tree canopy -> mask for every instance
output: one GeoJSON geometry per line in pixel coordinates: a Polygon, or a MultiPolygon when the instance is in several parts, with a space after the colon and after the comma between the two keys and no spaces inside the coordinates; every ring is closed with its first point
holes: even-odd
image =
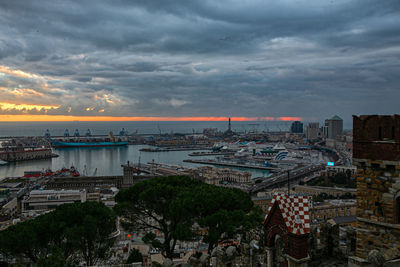
{"type": "Polygon", "coordinates": [[[245,192],[239,189],[233,188],[220,187],[207,184],[203,184],[197,188],[193,195],[193,205],[195,206],[196,214],[196,222],[203,228],[207,230],[203,241],[209,244],[209,253],[218,243],[218,241],[225,239],[234,238],[236,234],[245,232],[250,229],[254,228],[256,224],[260,224],[262,220],[261,214],[261,210],[254,208],[250,196],[245,192]]]}
{"type": "Polygon", "coordinates": [[[132,249],[131,250],[129,256],[126,262],[126,264],[129,264],[139,262],[143,262],[143,257],[139,250],[134,248],[132,249]]]}
{"type": "Polygon", "coordinates": [[[172,258],[174,248],[177,240],[186,240],[192,238],[192,226],[194,222],[194,215],[193,211],[188,203],[190,200],[190,195],[202,182],[182,176],[171,176],[169,177],[161,177],[148,180],[139,183],[125,190],[120,191],[116,197],[117,204],[114,209],[125,218],[121,220],[122,226],[129,230],[136,231],[142,231],[147,233],[145,240],[150,243],[156,248],[160,248],[166,257],[172,258]],[[158,231],[163,233],[163,241],[157,240],[154,232],[158,231]]]}
{"type": "Polygon", "coordinates": [[[17,258],[28,258],[35,263],[40,263],[41,266],[65,266],[67,262],[71,263],[83,260],[88,266],[93,265],[100,260],[108,258],[110,249],[114,242],[114,238],[109,238],[116,229],[115,217],[114,212],[101,203],[93,202],[80,203],[66,204],[60,206],[54,211],[31,220],[25,221],[12,226],[0,232],[0,250],[4,255],[17,258]]]}
{"type": "Polygon", "coordinates": [[[141,182],[125,190],[120,191],[116,197],[117,204],[115,210],[123,217],[122,224],[126,229],[134,231],[142,231],[146,234],[143,240],[162,250],[164,256],[171,258],[177,241],[189,240],[196,235],[194,225],[199,225],[206,233],[203,238],[209,245],[209,251],[222,239],[232,237],[244,229],[261,222],[261,218],[252,214],[253,204],[248,194],[238,189],[213,186],[185,176],[170,176],[168,177],[160,177],[141,182]],[[156,238],[156,232],[162,233],[163,238],[156,238]]]}

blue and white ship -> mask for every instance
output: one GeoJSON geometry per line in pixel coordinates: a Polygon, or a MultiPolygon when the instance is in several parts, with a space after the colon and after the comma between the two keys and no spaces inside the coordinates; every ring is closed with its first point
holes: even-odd
{"type": "MultiPolygon", "coordinates": [[[[124,146],[128,145],[128,141],[120,141],[122,140],[115,141],[115,137],[113,135],[111,131],[108,140],[104,141],[93,138],[89,128],[84,138],[81,138],[78,129],[76,129],[74,135],[74,139],[72,140],[68,138],[70,133],[66,130],[63,137],[70,140],[51,140],[50,132],[47,129],[45,136],[50,142],[53,148],[65,148],[94,147],[103,147],[120,146],[124,146]]],[[[126,137],[125,129],[124,134],[126,137]]]]}

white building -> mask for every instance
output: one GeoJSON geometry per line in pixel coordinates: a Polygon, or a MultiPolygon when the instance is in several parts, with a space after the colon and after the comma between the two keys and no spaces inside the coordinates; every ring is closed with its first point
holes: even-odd
{"type": "Polygon", "coordinates": [[[45,211],[54,209],[58,206],[69,203],[84,202],[86,201],[86,190],[32,190],[28,196],[24,197],[21,203],[22,212],[37,211],[35,212],[41,211],[45,211]]]}
{"type": "Polygon", "coordinates": [[[219,168],[206,166],[196,168],[192,171],[194,176],[208,184],[218,185],[229,184],[251,184],[251,173],[249,172],[234,171],[229,168],[219,168]]]}

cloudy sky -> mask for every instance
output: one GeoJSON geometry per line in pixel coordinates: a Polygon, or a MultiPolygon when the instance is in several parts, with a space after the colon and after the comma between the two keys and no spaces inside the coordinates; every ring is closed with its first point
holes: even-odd
{"type": "Polygon", "coordinates": [[[351,114],[386,114],[399,113],[400,86],[400,0],[203,0],[199,1],[181,0],[167,0],[59,1],[1,0],[0,8],[0,121],[33,114],[32,119],[49,114],[53,121],[63,116],[140,117],[245,117],[260,118],[299,117],[305,120],[322,120],[335,114],[351,121],[351,114]]]}

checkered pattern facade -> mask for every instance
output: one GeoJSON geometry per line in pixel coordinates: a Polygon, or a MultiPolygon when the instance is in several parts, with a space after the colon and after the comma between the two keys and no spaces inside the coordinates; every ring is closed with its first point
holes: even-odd
{"type": "Polygon", "coordinates": [[[277,203],[289,232],[297,235],[301,235],[306,234],[310,232],[310,225],[309,204],[307,196],[289,196],[285,194],[281,193],[275,193],[273,198],[271,202],[266,215],[265,220],[267,219],[273,206],[277,203]]]}

